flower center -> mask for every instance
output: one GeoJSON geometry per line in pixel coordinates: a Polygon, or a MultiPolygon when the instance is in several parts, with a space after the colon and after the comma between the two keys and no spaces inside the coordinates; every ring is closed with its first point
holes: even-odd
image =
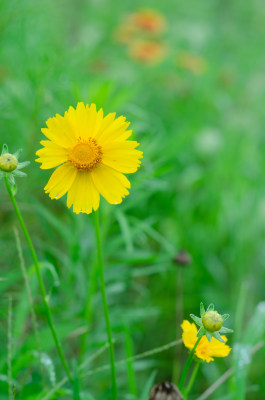
{"type": "Polygon", "coordinates": [[[69,152],[69,161],[73,163],[77,169],[86,171],[91,170],[101,161],[102,157],[102,152],[101,148],[97,143],[95,139],[89,138],[88,141],[81,141],[69,152]]]}

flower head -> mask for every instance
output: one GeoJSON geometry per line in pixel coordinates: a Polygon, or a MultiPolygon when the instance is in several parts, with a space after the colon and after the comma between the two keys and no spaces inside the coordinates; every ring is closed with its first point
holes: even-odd
{"type": "Polygon", "coordinates": [[[21,163],[19,161],[19,157],[22,150],[18,150],[17,152],[13,154],[9,153],[7,145],[3,145],[2,154],[1,152],[0,161],[0,179],[5,177],[8,179],[12,186],[15,185],[15,177],[23,177],[27,174],[21,171],[20,170],[29,164],[29,160],[21,163]]]}
{"type": "Polygon", "coordinates": [[[157,384],[151,388],[149,395],[149,399],[147,400],[183,400],[183,397],[177,386],[173,383],[169,382],[162,382],[158,384],[157,384]]]}
{"type": "Polygon", "coordinates": [[[166,50],[165,46],[162,42],[150,40],[135,40],[130,44],[129,51],[130,56],[134,59],[140,62],[142,62],[148,64],[157,64],[163,60],[165,56],[166,50]]]}
{"type": "Polygon", "coordinates": [[[206,336],[209,342],[211,342],[212,337],[220,341],[221,342],[225,342],[220,335],[222,333],[232,333],[233,330],[223,327],[223,323],[228,317],[229,319],[229,314],[220,315],[217,311],[214,310],[214,305],[210,304],[207,309],[207,311],[205,311],[203,303],[200,303],[200,314],[201,318],[198,317],[192,314],[190,314],[191,317],[200,328],[197,334],[198,337],[206,336]]]}
{"type": "Polygon", "coordinates": [[[100,194],[111,204],[119,204],[125,196],[129,194],[130,183],[123,173],[134,173],[140,165],[143,152],[136,150],[139,142],[126,140],[131,136],[132,131],[127,129],[129,124],[124,117],[115,118],[115,112],[104,117],[102,108],[97,111],[95,104],[85,105],[81,101],[74,110],[72,106],[65,113],[63,117],[57,114],[46,122],[47,127],[41,130],[48,140],[40,141],[44,147],[36,152],[39,157],[36,161],[42,164],[40,168],[47,169],[56,168],[45,187],[45,192],[49,194],[51,199],[58,199],[67,193],[67,205],[69,209],[73,204],[73,211],[77,214],[81,212],[88,214],[99,208],[100,194]]]}
{"type": "MultiPolygon", "coordinates": [[[[229,346],[225,344],[227,342],[227,338],[224,336],[222,336],[222,342],[214,338],[209,342],[206,336],[203,336],[197,346],[195,351],[195,355],[199,358],[207,362],[214,361],[214,357],[224,357],[228,356],[231,350],[229,346]]],[[[194,323],[190,323],[188,320],[184,320],[181,326],[183,332],[182,337],[184,345],[189,349],[192,349],[197,341],[198,337],[197,336],[198,332],[196,327],[194,323]]]]}
{"type": "Polygon", "coordinates": [[[143,9],[130,15],[131,23],[134,26],[141,30],[153,35],[160,34],[164,31],[166,23],[163,15],[157,11],[152,9],[143,9]]]}

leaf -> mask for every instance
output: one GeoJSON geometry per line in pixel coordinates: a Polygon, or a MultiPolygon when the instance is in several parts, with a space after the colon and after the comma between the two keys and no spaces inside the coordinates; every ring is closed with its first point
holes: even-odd
{"type": "Polygon", "coordinates": [[[201,319],[205,313],[205,309],[203,304],[201,301],[200,306],[200,313],[201,319]]]}
{"type": "Polygon", "coordinates": [[[201,318],[198,317],[192,314],[190,314],[190,316],[194,321],[197,325],[201,326],[202,325],[202,321],[201,318]]]}
{"type": "Polygon", "coordinates": [[[22,148],[21,148],[17,150],[13,155],[18,159],[21,154],[23,150],[22,148]]]}
{"type": "Polygon", "coordinates": [[[244,333],[243,340],[244,343],[254,345],[262,339],[265,333],[265,301],[263,301],[258,304],[255,311],[254,312],[252,317],[250,320],[244,333]]]}
{"type": "Polygon", "coordinates": [[[246,344],[242,344],[236,343],[233,347],[234,360],[235,376],[235,388],[236,394],[235,398],[238,400],[244,400],[245,398],[246,386],[246,382],[248,369],[251,359],[251,346],[246,344]]]}
{"type": "Polygon", "coordinates": [[[27,174],[23,172],[16,169],[16,170],[13,171],[13,175],[20,177],[26,177],[27,175],[27,174]]]}
{"type": "Polygon", "coordinates": [[[231,329],[224,327],[223,327],[218,331],[221,333],[232,333],[235,332],[231,329]]]}
{"type": "Polygon", "coordinates": [[[155,376],[156,378],[157,371],[153,371],[147,380],[145,385],[143,389],[142,396],[141,394],[140,400],[147,400],[149,396],[149,393],[151,389],[154,384],[155,376]]]}
{"type": "Polygon", "coordinates": [[[8,153],[8,147],[5,143],[3,146],[1,155],[8,153]]]}
{"type": "Polygon", "coordinates": [[[214,304],[212,303],[208,306],[207,311],[207,312],[210,311],[214,311],[214,304]]]}
{"type": "Polygon", "coordinates": [[[201,327],[197,333],[196,337],[197,335],[197,337],[201,337],[206,334],[206,331],[204,327],[201,327]]]}
{"type": "Polygon", "coordinates": [[[224,341],[219,333],[220,332],[213,332],[212,335],[214,338],[223,343],[225,343],[225,341],[224,341]]]}
{"type": "Polygon", "coordinates": [[[209,342],[211,342],[212,336],[209,332],[206,331],[206,336],[209,342]]]}
{"type": "Polygon", "coordinates": [[[231,316],[228,314],[223,314],[222,316],[223,322],[229,318],[231,316]]]}
{"type": "Polygon", "coordinates": [[[19,168],[19,170],[29,165],[30,163],[30,161],[25,161],[20,163],[19,163],[17,167],[18,170],[19,168]]]}

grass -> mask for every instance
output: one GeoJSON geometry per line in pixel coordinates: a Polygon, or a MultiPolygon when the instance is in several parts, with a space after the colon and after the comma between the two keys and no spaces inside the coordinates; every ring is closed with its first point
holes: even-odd
{"type": "MultiPolygon", "coordinates": [[[[132,59],[124,46],[116,42],[114,32],[126,14],[141,8],[142,2],[109,2],[61,1],[3,0],[0,4],[0,132],[1,144],[7,143],[11,152],[23,147],[22,158],[30,160],[27,178],[17,180],[18,191],[16,197],[37,251],[55,324],[74,378],[74,389],[67,383],[50,399],[109,399],[111,391],[109,370],[82,378],[88,372],[108,363],[108,350],[89,361],[83,373],[77,368],[107,343],[98,279],[95,272],[96,246],[91,216],[74,214],[66,208],[64,199],[52,202],[42,190],[51,172],[40,170],[34,159],[42,136],[40,130],[51,115],[63,112],[78,101],[95,102],[107,113],[115,111],[129,120],[144,153],[143,164],[138,173],[131,177],[132,185],[130,196],[119,206],[111,206],[102,200],[101,216],[107,295],[117,360],[128,358],[180,338],[179,323],[191,313],[198,314],[200,301],[214,304],[221,313],[230,313],[229,326],[236,332],[228,339],[233,349],[231,356],[201,366],[189,398],[196,399],[232,366],[236,372],[213,393],[212,399],[261,399],[264,392],[264,347],[251,356],[251,348],[264,338],[264,238],[265,234],[264,135],[265,117],[263,112],[265,96],[264,59],[264,7],[260,1],[248,2],[243,0],[202,2],[191,0],[188,7],[183,1],[146,2],[165,16],[168,28],[160,37],[167,44],[167,56],[161,63],[150,65],[132,59]],[[205,70],[197,75],[178,63],[183,52],[198,56],[205,61],[205,70]],[[171,261],[181,248],[192,256],[192,264],[183,268],[171,261]],[[176,318],[176,306],[180,311],[176,318]]],[[[0,181],[0,255],[1,280],[0,285],[0,399],[7,399],[10,353],[6,350],[11,348],[12,379],[16,390],[13,397],[19,400],[42,399],[64,376],[48,326],[28,248],[20,232],[21,245],[36,314],[43,369],[40,366],[32,318],[13,229],[17,224],[3,181],[0,181]]],[[[178,375],[187,358],[186,349],[173,347],[157,354],[118,366],[118,386],[120,399],[147,399],[152,383],[171,379],[173,368],[178,375]]]]}

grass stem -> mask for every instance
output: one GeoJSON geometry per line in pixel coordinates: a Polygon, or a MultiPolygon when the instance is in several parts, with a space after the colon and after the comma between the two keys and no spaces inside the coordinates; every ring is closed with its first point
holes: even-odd
{"type": "Polygon", "coordinates": [[[41,274],[39,262],[32,242],[21,213],[19,209],[14,195],[7,178],[5,176],[5,182],[7,190],[11,200],[12,204],[28,245],[32,258],[35,268],[42,298],[49,326],[60,358],[63,366],[68,377],[72,383],[72,377],[65,358],[60,341],[57,335],[53,321],[49,305],[47,301],[45,288],[43,280],[41,274]]]}
{"type": "Polygon", "coordinates": [[[109,346],[110,363],[111,367],[112,385],[112,396],[113,400],[117,400],[117,393],[116,372],[113,341],[112,340],[112,334],[107,301],[105,285],[104,270],[104,266],[103,262],[101,241],[99,221],[99,213],[97,210],[94,214],[94,222],[96,237],[97,246],[98,268],[100,283],[103,306],[105,319],[106,329],[108,338],[109,346]]]}
{"type": "Polygon", "coordinates": [[[201,337],[199,337],[196,342],[190,353],[188,358],[185,364],[180,378],[179,385],[178,385],[181,392],[183,391],[183,387],[185,383],[186,378],[190,367],[192,363],[193,356],[198,345],[201,339],[201,337]]]}

